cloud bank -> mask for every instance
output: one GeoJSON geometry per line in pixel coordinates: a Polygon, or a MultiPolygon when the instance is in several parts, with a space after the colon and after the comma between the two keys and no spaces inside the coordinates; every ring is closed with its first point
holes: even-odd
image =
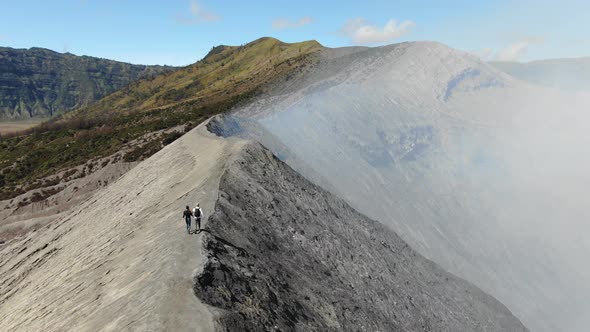
{"type": "Polygon", "coordinates": [[[382,28],[369,22],[362,18],[357,18],[349,21],[344,25],[340,32],[344,35],[348,37],[353,44],[375,44],[386,43],[399,38],[410,32],[409,31],[417,25],[412,21],[408,20],[398,23],[398,21],[394,19],[390,19],[382,28]]]}
{"type": "Polygon", "coordinates": [[[525,55],[531,46],[541,44],[547,40],[546,36],[540,36],[530,35],[528,36],[522,36],[518,38],[513,39],[511,44],[506,47],[495,52],[493,58],[491,55],[488,57],[496,61],[518,61],[525,55]]]}
{"type": "Polygon", "coordinates": [[[528,41],[519,41],[512,44],[506,48],[500,50],[496,53],[495,58],[496,61],[516,61],[520,59],[527,51],[531,43],[528,41]]]}

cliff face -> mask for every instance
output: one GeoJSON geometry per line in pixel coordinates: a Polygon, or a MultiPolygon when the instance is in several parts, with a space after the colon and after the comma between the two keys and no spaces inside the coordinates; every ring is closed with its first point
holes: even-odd
{"type": "Polygon", "coordinates": [[[0,50],[0,119],[22,119],[34,117],[47,117],[79,107],[87,105],[121,88],[138,79],[155,75],[172,70],[172,67],[136,65],[109,60],[85,56],[77,56],[68,53],[64,54],[41,48],[22,49],[2,48],[0,50]]]}
{"type": "Polygon", "coordinates": [[[204,252],[207,257],[203,270],[194,278],[194,291],[202,301],[219,309],[217,317],[218,329],[228,331],[293,330],[397,331],[526,331],[525,327],[502,304],[469,283],[448,273],[410,248],[401,238],[384,226],[359,214],[343,201],[311,183],[280,161],[260,145],[251,144],[240,151],[228,165],[220,181],[219,196],[214,213],[209,219],[203,240],[204,252]]]}

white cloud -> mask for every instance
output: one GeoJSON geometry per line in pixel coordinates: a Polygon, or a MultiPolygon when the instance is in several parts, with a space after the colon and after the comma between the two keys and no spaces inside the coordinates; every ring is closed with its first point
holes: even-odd
{"type": "Polygon", "coordinates": [[[483,60],[487,60],[491,59],[494,53],[494,50],[490,48],[484,48],[482,49],[469,51],[469,53],[470,53],[477,56],[481,59],[483,60]]]}
{"type": "Polygon", "coordinates": [[[292,21],[288,19],[284,18],[277,19],[272,22],[272,25],[273,29],[282,30],[280,29],[295,28],[301,27],[303,26],[311,23],[315,20],[312,17],[306,16],[294,21],[292,21]]]}
{"type": "Polygon", "coordinates": [[[347,22],[341,30],[341,33],[349,38],[353,44],[376,44],[389,42],[405,35],[416,25],[413,21],[408,20],[398,23],[398,21],[394,19],[390,19],[382,28],[368,22],[362,18],[356,18],[347,22]]]}
{"type": "Polygon", "coordinates": [[[177,18],[177,22],[185,24],[197,24],[213,22],[217,21],[221,19],[221,17],[209,10],[205,8],[197,1],[194,0],[190,2],[190,16],[183,15],[179,15],[177,18]]]}
{"type": "Polygon", "coordinates": [[[506,48],[500,50],[496,53],[495,60],[500,61],[516,61],[520,59],[526,53],[528,49],[532,42],[526,41],[519,41],[512,44],[506,48]]]}
{"type": "Polygon", "coordinates": [[[510,35],[510,44],[506,47],[502,49],[496,51],[494,56],[490,58],[496,61],[518,61],[524,56],[525,56],[531,46],[545,43],[548,37],[544,35],[538,35],[524,34],[521,32],[511,32],[510,35]]]}
{"type": "Polygon", "coordinates": [[[201,21],[205,22],[209,22],[216,21],[220,19],[220,17],[212,12],[205,9],[197,2],[192,0],[190,8],[191,13],[193,16],[201,21]]]}

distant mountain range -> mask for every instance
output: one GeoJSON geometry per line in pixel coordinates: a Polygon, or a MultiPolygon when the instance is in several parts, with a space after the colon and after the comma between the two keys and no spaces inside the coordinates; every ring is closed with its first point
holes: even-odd
{"type": "Polygon", "coordinates": [[[565,90],[590,90],[590,57],[581,57],[583,58],[559,59],[552,59],[529,62],[525,63],[515,62],[490,62],[493,66],[519,79],[535,84],[564,89],[565,90]]]}
{"type": "MultiPolygon", "coordinates": [[[[192,81],[197,76],[207,79],[224,72],[223,77],[234,77],[233,71],[242,71],[249,68],[236,68],[236,61],[229,59],[233,67],[225,67],[224,61],[220,62],[221,67],[210,73],[199,71],[179,74],[173,83],[178,85],[143,83],[140,89],[149,89],[153,96],[126,96],[130,90],[121,89],[142,78],[152,78],[160,74],[172,72],[176,67],[137,65],[89,56],[79,56],[68,53],[61,53],[42,48],[18,49],[0,46],[0,120],[19,120],[33,118],[49,118],[79,108],[83,108],[116,91],[121,90],[113,99],[104,102],[117,101],[116,109],[148,109],[154,106],[162,106],[180,100],[191,99],[193,92],[232,88],[235,83],[242,84],[239,80],[229,81],[222,79],[202,85],[201,81],[192,81]]],[[[493,66],[519,79],[535,84],[570,90],[590,90],[590,57],[585,58],[541,60],[527,63],[511,62],[490,62],[493,66]]],[[[205,64],[214,56],[229,52],[241,51],[240,47],[218,46],[200,63],[205,64]]],[[[311,47],[318,49],[317,44],[304,46],[304,54],[311,47]]],[[[104,110],[104,104],[94,108],[104,110]]],[[[270,71],[266,76],[274,74],[270,71]]]]}
{"type": "Polygon", "coordinates": [[[41,48],[19,49],[0,47],[0,120],[13,119],[24,119],[38,117],[50,117],[80,107],[86,106],[138,79],[153,76],[174,70],[175,67],[136,65],[110,60],[86,56],[79,56],[68,53],[61,53],[41,48]]]}

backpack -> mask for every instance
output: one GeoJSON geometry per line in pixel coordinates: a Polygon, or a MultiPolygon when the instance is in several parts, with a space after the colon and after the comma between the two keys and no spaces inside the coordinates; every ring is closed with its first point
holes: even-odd
{"type": "Polygon", "coordinates": [[[195,218],[197,218],[201,217],[201,210],[199,208],[195,208],[194,213],[195,218]]]}

